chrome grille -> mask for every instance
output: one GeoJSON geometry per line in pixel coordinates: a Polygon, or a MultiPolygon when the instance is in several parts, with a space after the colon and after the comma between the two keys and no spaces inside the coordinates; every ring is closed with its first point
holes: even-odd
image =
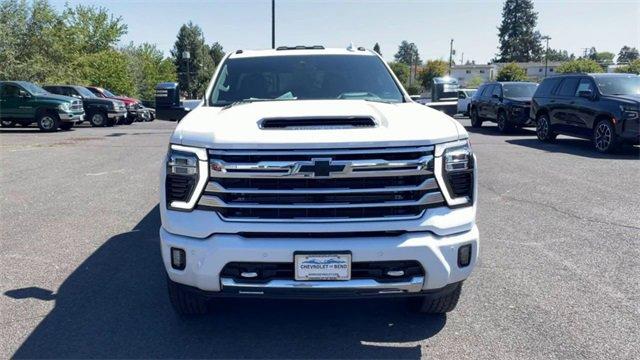
{"type": "Polygon", "coordinates": [[[198,203],[198,208],[218,211],[226,221],[333,221],[390,220],[416,218],[422,215],[426,208],[444,206],[444,199],[433,174],[433,146],[420,147],[317,150],[209,150],[210,178],[198,203]]]}
{"type": "Polygon", "coordinates": [[[74,112],[78,112],[83,111],[83,105],[81,101],[79,100],[73,100],[70,107],[70,111],[74,112]]]}

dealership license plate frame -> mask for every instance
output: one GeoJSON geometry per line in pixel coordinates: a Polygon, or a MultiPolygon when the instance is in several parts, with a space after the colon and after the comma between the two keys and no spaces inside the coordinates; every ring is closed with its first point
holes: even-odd
{"type": "MultiPolygon", "coordinates": [[[[294,275],[296,281],[346,281],[351,280],[352,260],[352,253],[349,251],[298,251],[294,253],[294,275]],[[341,271],[337,272],[335,276],[329,276],[326,272],[323,276],[321,269],[306,272],[301,270],[302,261],[307,260],[313,260],[330,259],[332,258],[337,261],[341,260],[346,261],[346,272],[341,271]]],[[[336,271],[333,269],[329,269],[329,271],[336,271]]],[[[326,266],[330,264],[322,264],[326,266]]]]}

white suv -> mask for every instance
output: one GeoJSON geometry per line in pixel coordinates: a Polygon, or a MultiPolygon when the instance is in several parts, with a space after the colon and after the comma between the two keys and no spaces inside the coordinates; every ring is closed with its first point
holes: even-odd
{"type": "Polygon", "coordinates": [[[160,204],[162,221],[160,232],[162,254],[168,277],[169,296],[175,309],[182,314],[205,313],[209,299],[216,297],[293,297],[316,298],[405,296],[418,311],[433,313],[450,312],[457,304],[463,281],[470,275],[478,257],[479,234],[475,222],[477,192],[476,162],[464,127],[447,115],[413,102],[382,58],[364,48],[328,49],[318,46],[256,51],[235,51],[221,62],[207,90],[202,104],[188,113],[174,131],[161,176],[160,204]]]}

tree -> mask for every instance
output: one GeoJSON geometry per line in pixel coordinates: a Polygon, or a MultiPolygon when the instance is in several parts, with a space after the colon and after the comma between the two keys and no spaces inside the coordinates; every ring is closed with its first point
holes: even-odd
{"type": "Polygon", "coordinates": [[[202,95],[216,68],[210,53],[211,48],[206,45],[202,31],[199,26],[190,22],[186,24],[183,24],[179,30],[174,46],[171,52],[175,66],[178,72],[178,81],[182,90],[186,91],[189,98],[196,98],[202,95]],[[185,50],[189,52],[189,59],[183,58],[185,50]]]}
{"type": "Polygon", "coordinates": [[[405,88],[407,87],[409,75],[410,75],[410,69],[409,65],[403,63],[397,62],[390,62],[389,65],[393,72],[401,83],[402,83],[405,88]]]}
{"type": "Polygon", "coordinates": [[[628,46],[623,46],[619,52],[618,54],[617,63],[620,64],[625,64],[630,63],[640,58],[640,55],[638,49],[634,47],[633,48],[628,46]]]}
{"type": "Polygon", "coordinates": [[[640,75],[640,59],[634,59],[636,60],[632,60],[628,65],[621,66],[615,69],[615,71],[619,73],[629,73],[636,74],[640,75]]]}
{"type": "Polygon", "coordinates": [[[380,55],[381,56],[382,56],[381,49],[380,50],[380,45],[376,42],[373,48],[373,51],[380,55]]]}
{"type": "Polygon", "coordinates": [[[502,21],[499,27],[499,52],[497,56],[496,62],[522,62],[539,61],[542,59],[543,49],[541,43],[541,36],[539,32],[535,30],[538,14],[534,11],[533,2],[530,0],[506,0],[503,7],[502,14],[502,21]]]}
{"type": "Polygon", "coordinates": [[[602,68],[596,61],[589,59],[580,58],[575,60],[567,62],[563,64],[556,68],[556,73],[598,73],[603,72],[602,68]]]}
{"type": "Polygon", "coordinates": [[[591,47],[588,52],[587,59],[590,59],[596,62],[605,68],[608,64],[609,65],[613,64],[613,59],[616,55],[610,52],[598,52],[595,47],[591,47]]]}
{"type": "Polygon", "coordinates": [[[144,43],[137,46],[131,43],[121,50],[128,58],[129,73],[134,81],[137,95],[143,99],[148,100],[154,99],[155,95],[155,86],[161,82],[175,81],[177,77],[175,68],[171,59],[164,57],[162,51],[152,44],[144,43]]]}
{"type": "Polygon", "coordinates": [[[223,47],[218,42],[214,42],[209,48],[209,54],[212,59],[214,66],[217,67],[218,65],[224,57],[225,56],[225,52],[223,51],[223,47]]]}
{"type": "Polygon", "coordinates": [[[526,70],[513,63],[509,63],[504,66],[500,69],[496,78],[497,81],[527,81],[526,70]]]}
{"type": "Polygon", "coordinates": [[[448,69],[448,63],[443,60],[429,60],[422,69],[419,74],[418,77],[422,86],[426,89],[431,89],[433,79],[437,77],[441,77],[445,75],[448,69]]]}
{"type": "Polygon", "coordinates": [[[403,40],[399,46],[398,51],[394,56],[396,61],[402,63],[409,65],[420,65],[422,62],[419,55],[419,52],[416,45],[414,43],[410,43],[405,40],[403,40]]]}
{"type": "Polygon", "coordinates": [[[561,62],[573,60],[575,59],[575,55],[573,54],[569,54],[567,50],[553,49],[549,49],[548,56],[548,61],[556,61],[561,62]]]}
{"type": "Polygon", "coordinates": [[[121,52],[114,50],[106,50],[104,51],[85,55],[78,60],[76,65],[79,76],[82,80],[81,83],[94,85],[106,88],[118,94],[136,95],[134,79],[129,74],[129,64],[127,56],[121,52]]]}
{"type": "Polygon", "coordinates": [[[73,8],[67,7],[62,14],[62,18],[66,25],[65,34],[67,43],[71,43],[77,48],[74,50],[84,53],[94,53],[108,50],[115,46],[123,35],[127,34],[127,25],[123,21],[121,17],[115,17],[108,12],[106,8],[80,5],[73,8]]]}
{"type": "Polygon", "coordinates": [[[484,83],[484,79],[483,78],[479,76],[475,76],[467,82],[465,86],[468,88],[477,88],[484,83]]]}

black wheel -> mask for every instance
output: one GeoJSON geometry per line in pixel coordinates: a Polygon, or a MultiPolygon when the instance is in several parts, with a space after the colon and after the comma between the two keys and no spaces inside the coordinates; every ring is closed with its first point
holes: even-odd
{"type": "Polygon", "coordinates": [[[609,153],[613,152],[618,149],[619,144],[619,140],[614,128],[610,121],[603,119],[598,122],[594,128],[593,139],[594,146],[596,150],[602,153],[609,153]]]}
{"type": "Polygon", "coordinates": [[[557,136],[558,135],[554,132],[549,120],[548,115],[544,114],[537,117],[536,134],[538,139],[544,142],[550,142],[554,141],[557,136]]]}
{"type": "Polygon", "coordinates": [[[428,296],[418,297],[413,297],[408,299],[411,310],[417,312],[428,314],[443,314],[454,310],[459,300],[462,288],[462,284],[458,284],[454,290],[444,295],[437,297],[428,296]]]}
{"type": "Polygon", "coordinates": [[[134,116],[128,115],[123,119],[122,119],[121,123],[125,125],[131,125],[135,120],[134,116]]]}
{"type": "Polygon", "coordinates": [[[0,126],[3,127],[9,128],[11,127],[15,127],[16,123],[15,121],[9,120],[1,120],[0,122],[0,126]]]}
{"type": "Polygon", "coordinates": [[[172,281],[167,277],[168,292],[171,303],[175,311],[179,314],[184,316],[195,315],[204,315],[207,311],[207,299],[196,293],[186,290],[182,285],[172,281]]]}
{"type": "Polygon", "coordinates": [[[46,132],[50,132],[57,131],[59,126],[59,119],[57,115],[52,113],[45,112],[38,115],[37,122],[38,126],[40,130],[46,132]]]}
{"type": "Polygon", "coordinates": [[[71,129],[74,125],[74,123],[70,122],[64,122],[66,123],[61,123],[60,126],[59,126],[61,130],[63,130],[67,131],[71,129]]]}
{"type": "Polygon", "coordinates": [[[90,116],[89,121],[93,127],[100,127],[107,126],[108,122],[108,118],[106,114],[102,112],[95,112],[97,113],[92,113],[90,116]]]}
{"type": "Polygon", "coordinates": [[[471,111],[470,117],[471,119],[471,124],[473,128],[478,128],[482,127],[483,120],[480,117],[478,113],[477,108],[472,108],[471,111]]]}
{"type": "Polygon", "coordinates": [[[500,111],[498,114],[497,121],[498,129],[501,133],[505,134],[510,132],[513,128],[513,127],[508,121],[507,115],[504,111],[500,111]]]}

